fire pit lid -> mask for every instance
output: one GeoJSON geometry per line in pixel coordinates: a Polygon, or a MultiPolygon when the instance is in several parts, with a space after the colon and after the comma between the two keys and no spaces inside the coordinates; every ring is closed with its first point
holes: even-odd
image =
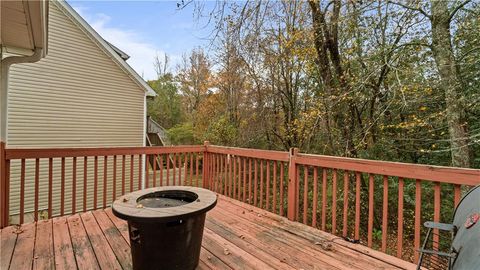
{"type": "Polygon", "coordinates": [[[201,188],[185,186],[169,186],[165,187],[160,187],[150,188],[133,192],[120,197],[113,203],[112,208],[114,214],[118,217],[127,220],[139,222],[167,222],[189,217],[189,216],[206,212],[210,210],[216,205],[217,195],[213,192],[209,190],[201,188]]]}

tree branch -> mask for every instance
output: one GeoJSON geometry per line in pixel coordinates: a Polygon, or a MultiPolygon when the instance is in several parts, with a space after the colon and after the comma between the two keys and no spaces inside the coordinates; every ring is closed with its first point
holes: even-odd
{"type": "Polygon", "coordinates": [[[455,8],[453,10],[450,14],[449,17],[449,23],[452,20],[456,13],[466,5],[471,2],[471,0],[467,0],[463,2],[455,8]]]}
{"type": "Polygon", "coordinates": [[[431,17],[431,15],[427,14],[423,9],[419,8],[417,8],[402,4],[402,3],[392,1],[388,1],[388,3],[389,3],[400,6],[406,9],[408,9],[414,11],[420,12],[422,14],[426,17],[430,19],[431,17]]]}

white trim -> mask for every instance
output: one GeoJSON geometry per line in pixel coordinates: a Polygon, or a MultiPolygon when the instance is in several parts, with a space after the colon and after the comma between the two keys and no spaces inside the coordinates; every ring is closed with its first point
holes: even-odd
{"type": "Polygon", "coordinates": [[[93,41],[97,43],[102,50],[116,63],[126,72],[128,76],[140,86],[146,92],[147,96],[153,96],[153,97],[157,95],[155,91],[139,76],[137,72],[130,67],[115,51],[77,12],[64,0],[59,0],[55,1],[51,1],[54,3],[68,16],[75,22],[77,22],[81,29],[82,29],[91,37],[93,41]]]}

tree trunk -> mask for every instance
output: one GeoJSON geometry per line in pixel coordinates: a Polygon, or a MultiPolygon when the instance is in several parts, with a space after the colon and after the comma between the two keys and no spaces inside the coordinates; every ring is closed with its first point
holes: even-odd
{"type": "Polygon", "coordinates": [[[470,159],[468,141],[467,123],[465,119],[464,102],[461,94],[462,88],[458,67],[456,63],[451,42],[450,26],[451,16],[448,7],[448,2],[432,0],[431,5],[432,48],[433,54],[441,80],[439,85],[445,94],[447,116],[451,145],[452,166],[461,167],[470,167],[470,159]]]}

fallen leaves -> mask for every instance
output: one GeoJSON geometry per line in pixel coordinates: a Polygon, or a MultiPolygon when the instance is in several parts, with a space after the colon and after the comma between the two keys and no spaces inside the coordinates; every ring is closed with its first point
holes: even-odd
{"type": "Polygon", "coordinates": [[[323,249],[327,251],[331,251],[333,250],[333,246],[331,242],[327,242],[323,241],[325,242],[315,242],[314,244],[319,246],[323,249]]]}
{"type": "Polygon", "coordinates": [[[230,255],[231,254],[229,250],[226,248],[225,248],[223,252],[225,256],[226,255],[230,255]]]}
{"type": "Polygon", "coordinates": [[[23,233],[24,231],[21,227],[17,225],[17,226],[14,227],[12,231],[12,233],[19,234],[23,233]]]}

